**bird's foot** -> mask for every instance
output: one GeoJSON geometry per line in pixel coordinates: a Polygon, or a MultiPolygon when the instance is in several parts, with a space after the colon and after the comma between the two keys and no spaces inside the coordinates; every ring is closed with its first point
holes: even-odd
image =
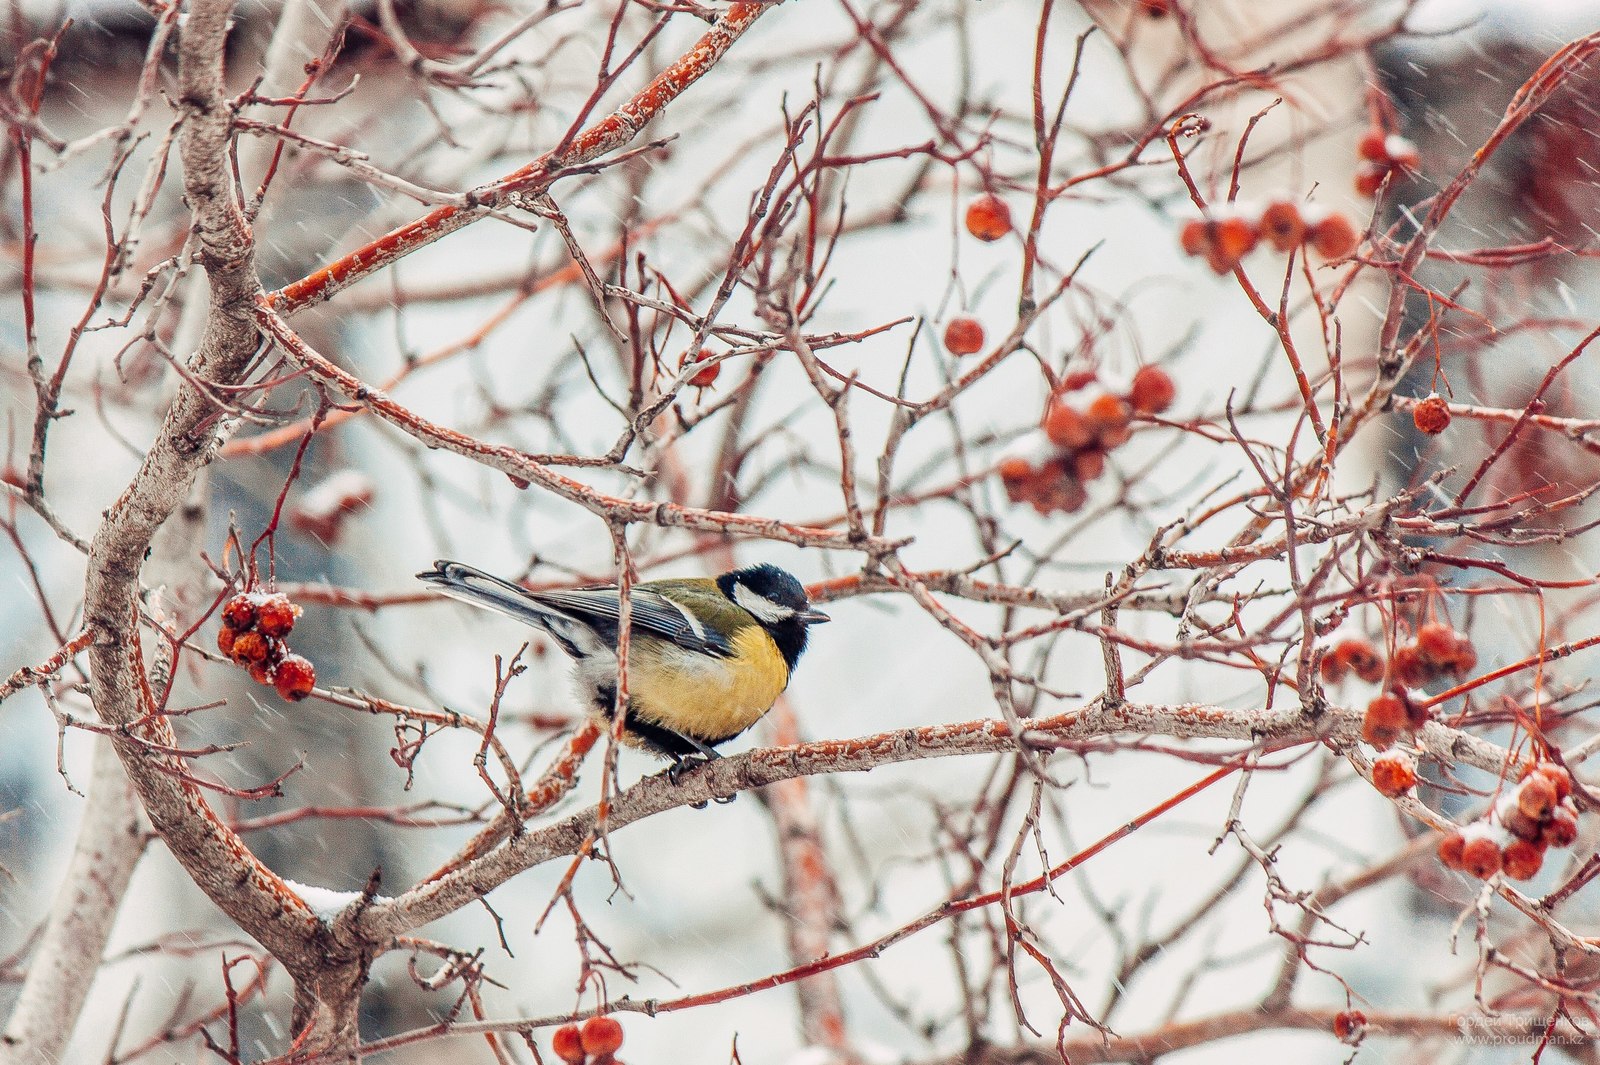
{"type": "Polygon", "coordinates": [[[682,775],[709,763],[712,759],[697,755],[675,757],[672,765],[667,769],[666,774],[668,781],[675,787],[682,786],[682,775]]]}
{"type": "MultiPolygon", "coordinates": [[[[690,740],[697,748],[696,754],[686,756],[675,756],[673,763],[666,772],[667,778],[673,786],[681,786],[681,777],[685,773],[709,764],[713,761],[720,760],[722,756],[712,748],[690,740]]],[[[737,795],[713,796],[713,801],[720,805],[725,805],[734,801],[737,795]]],[[[696,809],[705,809],[707,804],[702,801],[689,804],[696,809]]]]}

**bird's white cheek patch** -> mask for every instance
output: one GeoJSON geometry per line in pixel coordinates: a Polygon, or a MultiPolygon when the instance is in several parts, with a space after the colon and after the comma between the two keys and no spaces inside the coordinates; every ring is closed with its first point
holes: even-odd
{"type": "Polygon", "coordinates": [[[793,609],[776,603],[753,591],[743,584],[735,584],[733,598],[738,604],[760,620],[769,623],[778,623],[791,617],[796,613],[793,609]]]}

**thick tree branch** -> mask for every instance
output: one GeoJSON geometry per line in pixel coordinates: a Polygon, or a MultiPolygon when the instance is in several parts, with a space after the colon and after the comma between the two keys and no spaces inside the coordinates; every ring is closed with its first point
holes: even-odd
{"type": "MultiPolygon", "coordinates": [[[[662,812],[794,778],[829,773],[864,772],[887,765],[924,759],[1017,751],[1019,742],[1005,720],[987,719],[859,737],[764,749],[718,760],[671,785],[663,773],[647,777],[626,790],[609,805],[605,828],[610,833],[662,812]]],[[[1199,704],[1159,705],[1124,703],[1108,710],[1098,705],[1026,723],[1023,743],[1033,749],[1115,736],[1169,736],[1174,738],[1232,740],[1251,746],[1287,747],[1322,741],[1349,746],[1360,740],[1361,714],[1352,710],[1329,708],[1314,726],[1294,711],[1240,711],[1199,704]]],[[[466,906],[523,871],[550,860],[579,853],[597,835],[599,811],[595,807],[508,840],[499,847],[393,899],[378,901],[336,924],[336,929],[353,922],[364,940],[377,941],[408,932],[466,906]]],[[[1505,749],[1435,722],[1428,725],[1420,738],[1427,750],[1449,752],[1446,760],[1497,771],[1508,762],[1505,749]]]]}
{"type": "MultiPolygon", "coordinates": [[[[107,513],[90,546],[84,605],[86,626],[95,636],[89,651],[92,699],[104,724],[131,731],[113,741],[143,805],[171,852],[210,899],[301,977],[329,965],[320,950],[308,949],[324,932],[305,904],[218,819],[171,749],[177,746],[169,721],[156,711],[140,646],[140,571],[156,532],[183,501],[198,471],[209,461],[229,430],[210,396],[186,380],[178,392],[137,474],[107,513]]],[[[234,194],[229,162],[232,113],[224,92],[223,57],[233,5],[225,0],[201,0],[191,7],[179,43],[179,102],[185,116],[180,141],[185,190],[209,283],[209,305],[202,342],[189,367],[191,379],[225,386],[241,379],[256,350],[257,336],[252,312],[259,289],[250,232],[234,194]]]]}

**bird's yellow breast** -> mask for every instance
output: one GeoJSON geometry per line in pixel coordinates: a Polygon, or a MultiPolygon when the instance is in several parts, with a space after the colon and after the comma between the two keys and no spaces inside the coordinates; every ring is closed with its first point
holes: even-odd
{"type": "Polygon", "coordinates": [[[764,715],[787,686],[788,667],[771,638],[760,627],[751,626],[736,633],[731,641],[737,654],[726,660],[698,654],[659,640],[642,640],[632,643],[629,667],[630,704],[634,714],[643,719],[711,744],[742,733],[764,715]]]}

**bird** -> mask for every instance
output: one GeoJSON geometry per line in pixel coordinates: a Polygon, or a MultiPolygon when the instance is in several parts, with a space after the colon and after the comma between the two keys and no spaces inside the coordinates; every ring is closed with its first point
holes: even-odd
{"type": "MultiPolygon", "coordinates": [[[[670,578],[635,583],[630,589],[629,696],[620,737],[625,744],[673,761],[667,776],[675,786],[684,771],[722,757],[714,748],[739,736],[764,716],[787,686],[807,644],[809,627],[831,619],[811,604],[800,581],[779,566],[765,563],[732,570],[714,578],[670,578]]],[[[621,594],[615,585],[535,592],[458,561],[436,560],[433,569],[416,575],[444,595],[506,615],[547,633],[574,662],[574,682],[590,716],[609,726],[616,707],[621,594]]]]}

